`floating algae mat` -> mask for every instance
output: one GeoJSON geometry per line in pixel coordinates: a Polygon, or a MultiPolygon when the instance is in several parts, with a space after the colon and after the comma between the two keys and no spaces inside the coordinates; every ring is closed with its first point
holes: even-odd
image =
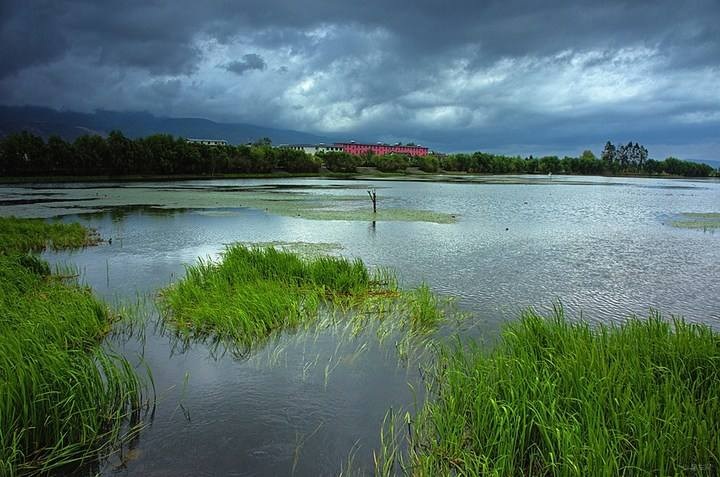
{"type": "Polygon", "coordinates": [[[220,261],[200,260],[198,264],[188,267],[184,278],[161,292],[160,303],[165,321],[173,325],[178,334],[190,338],[212,338],[231,342],[248,349],[261,342],[276,332],[318,322],[320,315],[332,315],[337,310],[360,326],[371,315],[400,317],[399,326],[405,328],[408,334],[419,334],[436,329],[445,315],[438,300],[425,284],[411,291],[400,291],[393,273],[382,269],[371,274],[362,261],[326,255],[305,256],[273,247],[253,247],[238,244],[227,247],[220,261]]]}
{"type": "MultiPolygon", "coordinates": [[[[56,192],[43,203],[9,205],[3,208],[3,212],[24,217],[51,217],[61,215],[119,210],[127,210],[132,207],[143,207],[151,211],[196,209],[200,214],[233,215],[243,208],[259,209],[271,214],[315,220],[388,221],[412,221],[442,223],[453,223],[457,216],[443,212],[401,208],[393,206],[390,199],[385,203],[381,202],[377,215],[373,214],[367,196],[359,194],[353,189],[329,189],[322,193],[310,188],[304,191],[292,186],[286,190],[264,186],[248,187],[191,186],[174,188],[142,186],[118,186],[110,187],[99,185],[97,187],[63,188],[61,193],[56,192]]],[[[14,196],[23,198],[23,190],[17,190],[14,196]]]]}
{"type": "Polygon", "coordinates": [[[336,220],[365,221],[369,222],[376,221],[428,222],[442,224],[448,224],[456,222],[456,216],[451,214],[425,210],[404,209],[394,208],[381,209],[376,214],[369,210],[341,210],[307,209],[297,212],[298,217],[314,220],[336,220]]]}
{"type": "Polygon", "coordinates": [[[720,229],[720,213],[684,213],[670,223],[675,227],[691,229],[699,229],[703,230],[720,229]]]}

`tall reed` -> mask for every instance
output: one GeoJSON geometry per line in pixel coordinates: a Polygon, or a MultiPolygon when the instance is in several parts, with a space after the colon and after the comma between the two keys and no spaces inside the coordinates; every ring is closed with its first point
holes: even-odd
{"type": "MultiPolygon", "coordinates": [[[[634,318],[618,325],[591,326],[566,320],[558,307],[553,317],[544,318],[531,311],[524,312],[520,320],[507,326],[497,347],[489,353],[475,345],[466,346],[459,343],[441,350],[429,388],[431,396],[416,418],[409,436],[409,451],[401,467],[411,475],[556,475],[560,476],[673,475],[717,475],[720,465],[720,335],[707,327],[675,319],[668,323],[655,313],[646,320],[634,318]]],[[[385,449],[384,455],[391,458],[396,449],[385,449]]],[[[393,472],[401,468],[382,464],[393,472]]]]}
{"type": "MultiPolygon", "coordinates": [[[[32,221],[31,225],[14,227],[12,241],[3,243],[0,255],[0,475],[6,476],[38,474],[61,468],[68,469],[95,459],[117,441],[141,406],[144,385],[127,360],[101,347],[101,341],[109,331],[113,321],[106,306],[95,298],[89,289],[52,274],[47,263],[32,255],[23,255],[9,250],[40,243],[37,237],[18,236],[43,227],[32,221]]],[[[62,241],[58,236],[51,240],[55,243],[79,243],[74,240],[62,241]]],[[[6,229],[0,229],[4,238],[12,234],[6,229]]]]}

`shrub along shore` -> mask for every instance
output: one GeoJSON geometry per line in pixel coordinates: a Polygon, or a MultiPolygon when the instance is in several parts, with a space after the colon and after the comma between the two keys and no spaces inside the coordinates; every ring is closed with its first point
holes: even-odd
{"type": "Polygon", "coordinates": [[[85,246],[98,240],[95,234],[77,224],[54,224],[36,220],[0,218],[0,357],[0,476],[41,474],[53,470],[70,469],[93,461],[119,441],[138,416],[144,385],[126,359],[116,355],[101,346],[101,342],[110,330],[114,319],[106,305],[93,296],[91,290],[70,279],[52,274],[47,263],[27,252],[47,247],[60,248],[85,246]]]}

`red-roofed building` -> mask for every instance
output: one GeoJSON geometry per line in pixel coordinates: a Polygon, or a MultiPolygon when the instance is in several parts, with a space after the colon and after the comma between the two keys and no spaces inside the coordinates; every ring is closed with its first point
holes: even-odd
{"type": "Polygon", "coordinates": [[[343,152],[354,155],[360,155],[368,153],[370,151],[377,155],[396,154],[403,154],[413,156],[424,156],[428,154],[428,148],[426,147],[411,145],[403,145],[399,144],[395,145],[381,144],[383,143],[373,144],[364,144],[352,142],[342,142],[334,144],[337,146],[342,147],[343,152]]]}

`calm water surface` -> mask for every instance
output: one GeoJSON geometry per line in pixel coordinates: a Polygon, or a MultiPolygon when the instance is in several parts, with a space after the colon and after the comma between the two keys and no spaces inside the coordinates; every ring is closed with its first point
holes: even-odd
{"type": "MultiPolygon", "coordinates": [[[[186,210],[161,213],[140,209],[94,214],[64,215],[63,220],[82,221],[113,242],[81,251],[44,254],[52,262],[76,265],[96,293],[111,301],[151,295],[183,274],[184,266],[201,257],[214,256],[231,242],[327,242],[340,244],[344,255],[361,257],[369,266],[386,265],[394,267],[407,287],[426,281],[436,292],[458,297],[460,306],[473,313],[477,338],[495,337],[501,323],[514,318],[527,305],[544,310],[560,299],[569,315],[599,322],[619,321],[633,313],[645,316],[651,308],[720,328],[720,233],[672,228],[668,221],[682,212],[720,212],[720,182],[716,181],[558,177],[551,181],[520,177],[517,184],[490,184],[354,181],[332,181],[317,179],[205,181],[171,183],[174,188],[266,187],[272,185],[308,193],[363,194],[366,187],[378,187],[379,206],[432,210],[458,215],[457,223],[317,221],[272,215],[253,208],[186,210]]],[[[412,409],[419,378],[416,367],[401,365],[390,346],[371,342],[359,353],[360,341],[340,340],[333,331],[295,333],[282,337],[248,359],[216,352],[200,342],[185,348],[150,325],[143,339],[118,340],[115,345],[136,362],[141,358],[153,370],[158,400],[155,416],[121,466],[116,458],[100,470],[108,475],[337,475],[351,454],[357,467],[372,469],[372,449],[378,446],[380,425],[388,409],[412,409]]],[[[36,184],[31,187],[0,187],[0,201],[64,191],[36,184]]],[[[31,205],[5,202],[0,214],[30,214],[48,203],[31,205]]],[[[142,189],[168,187],[168,183],[104,184],[142,189]]]]}

